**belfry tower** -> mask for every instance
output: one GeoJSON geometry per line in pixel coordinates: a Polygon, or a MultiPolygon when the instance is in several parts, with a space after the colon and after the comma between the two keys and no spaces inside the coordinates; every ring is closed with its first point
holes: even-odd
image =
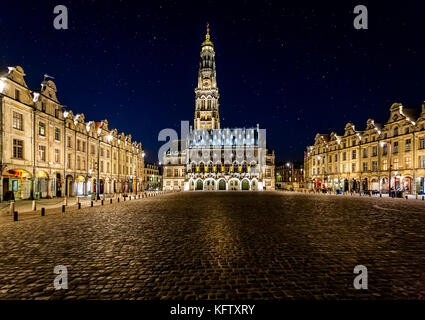
{"type": "Polygon", "coordinates": [[[194,123],[195,130],[202,129],[220,129],[219,110],[219,92],[217,87],[216,74],[215,57],[214,46],[210,38],[210,33],[209,24],[207,24],[207,31],[204,42],[202,44],[198,77],[198,85],[195,91],[196,101],[194,123]]]}

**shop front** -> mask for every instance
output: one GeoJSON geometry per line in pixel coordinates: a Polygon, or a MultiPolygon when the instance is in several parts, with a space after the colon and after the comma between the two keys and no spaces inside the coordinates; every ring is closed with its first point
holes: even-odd
{"type": "Polygon", "coordinates": [[[28,199],[31,197],[31,193],[32,175],[28,172],[24,170],[20,169],[14,169],[8,170],[3,172],[2,176],[3,182],[3,200],[7,201],[13,199],[11,198],[18,199],[28,199]]]}
{"type": "Polygon", "coordinates": [[[417,194],[421,195],[425,195],[425,179],[424,177],[420,177],[416,179],[416,190],[417,194]]]}
{"type": "Polygon", "coordinates": [[[48,175],[45,171],[39,170],[41,171],[37,171],[36,175],[35,186],[35,194],[37,198],[46,198],[49,196],[48,191],[48,179],[49,179],[48,175]]]}
{"type": "Polygon", "coordinates": [[[76,188],[77,196],[84,196],[86,194],[85,187],[85,179],[82,175],[76,177],[76,188]]]}
{"type": "Polygon", "coordinates": [[[413,180],[409,177],[403,177],[401,180],[402,188],[403,192],[404,190],[405,192],[410,194],[412,192],[411,185],[411,180],[413,180]]]}

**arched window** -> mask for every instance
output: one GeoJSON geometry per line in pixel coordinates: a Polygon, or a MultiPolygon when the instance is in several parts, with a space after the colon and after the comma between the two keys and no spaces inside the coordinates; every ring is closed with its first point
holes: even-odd
{"type": "Polygon", "coordinates": [[[247,164],[245,161],[242,166],[242,172],[245,173],[247,172],[247,164]]]}
{"type": "Polygon", "coordinates": [[[192,172],[196,172],[196,164],[194,163],[192,163],[192,172]]]}
{"type": "Polygon", "coordinates": [[[208,166],[208,172],[211,172],[209,173],[213,172],[213,170],[212,163],[209,163],[208,166]]]}
{"type": "Polygon", "coordinates": [[[233,172],[236,172],[234,173],[238,172],[238,164],[236,163],[234,163],[233,168],[233,172]]]}
{"type": "Polygon", "coordinates": [[[219,174],[221,171],[221,167],[222,167],[220,163],[216,165],[216,169],[219,174]]]}
{"type": "Polygon", "coordinates": [[[205,170],[205,168],[204,163],[201,163],[199,167],[200,167],[200,172],[204,172],[205,170]]]}

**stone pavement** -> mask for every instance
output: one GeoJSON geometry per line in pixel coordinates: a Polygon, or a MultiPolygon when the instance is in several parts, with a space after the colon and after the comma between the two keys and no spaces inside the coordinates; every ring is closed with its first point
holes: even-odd
{"type": "Polygon", "coordinates": [[[425,206],[424,202],[401,199],[354,197],[274,192],[187,192],[162,195],[155,197],[117,203],[15,222],[10,221],[0,224],[0,299],[303,299],[340,299],[425,298],[425,206]],[[358,264],[366,265],[369,275],[369,290],[355,290],[353,286],[353,268],[358,264]],[[68,267],[68,290],[54,290],[53,285],[54,275],[53,270],[57,264],[68,267]]]}

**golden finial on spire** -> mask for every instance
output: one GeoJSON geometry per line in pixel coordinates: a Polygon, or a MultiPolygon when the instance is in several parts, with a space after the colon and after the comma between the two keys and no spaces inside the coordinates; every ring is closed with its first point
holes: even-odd
{"type": "Polygon", "coordinates": [[[209,23],[207,23],[207,33],[205,38],[206,40],[210,40],[210,36],[209,31],[210,33],[209,23]]]}
{"type": "Polygon", "coordinates": [[[204,46],[204,45],[213,46],[213,44],[210,39],[210,26],[208,22],[207,24],[207,32],[205,37],[205,41],[201,44],[204,46]]]}

